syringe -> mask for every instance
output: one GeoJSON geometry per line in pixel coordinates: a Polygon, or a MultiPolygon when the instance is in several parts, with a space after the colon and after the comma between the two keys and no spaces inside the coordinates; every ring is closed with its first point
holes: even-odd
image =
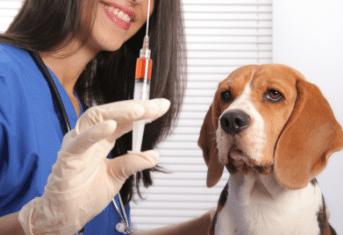
{"type": "MultiPolygon", "coordinates": [[[[149,23],[150,1],[148,3],[148,8],[146,28],[146,34],[144,38],[142,50],[141,48],[140,52],[140,56],[137,60],[136,65],[136,69],[134,91],[134,100],[149,100],[150,86],[152,66],[152,61],[150,57],[151,52],[149,48],[149,38],[148,33],[149,23]]],[[[141,150],[145,124],[144,120],[134,122],[133,126],[132,147],[133,152],[140,152],[141,150]]]]}

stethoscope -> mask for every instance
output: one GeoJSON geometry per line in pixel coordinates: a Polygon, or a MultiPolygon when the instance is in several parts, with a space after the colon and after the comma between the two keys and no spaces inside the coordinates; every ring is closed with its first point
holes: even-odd
{"type": "MultiPolygon", "coordinates": [[[[47,82],[54,101],[60,115],[59,120],[60,126],[62,130],[63,136],[71,130],[68,118],[62,101],[56,86],[51,75],[38,53],[36,52],[28,51],[31,56],[47,82]]],[[[118,196],[122,210],[121,210],[114,198],[112,200],[114,206],[117,213],[120,218],[121,222],[117,223],[115,228],[117,232],[124,234],[129,234],[133,232],[133,228],[129,224],[128,218],[123,204],[122,199],[119,192],[118,196]]],[[[84,231],[84,228],[82,228],[77,235],[83,235],[84,231]]],[[[86,111],[86,106],[81,102],[83,111],[86,111]]]]}

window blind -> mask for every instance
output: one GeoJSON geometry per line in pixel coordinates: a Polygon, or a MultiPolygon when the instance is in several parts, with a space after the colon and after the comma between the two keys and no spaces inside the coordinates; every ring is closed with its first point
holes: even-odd
{"type": "MultiPolygon", "coordinates": [[[[168,173],[153,173],[154,185],[146,190],[142,187],[143,197],[147,200],[137,200],[137,203],[132,203],[132,220],[139,230],[148,230],[182,222],[203,214],[216,204],[222,189],[226,184],[229,174],[225,172],[220,182],[214,187],[210,189],[206,187],[206,180],[207,168],[202,157],[202,153],[197,144],[201,126],[206,113],[212,101],[218,82],[226,78],[230,72],[239,67],[248,64],[259,64],[272,62],[272,0],[182,0],[183,4],[188,60],[188,81],[185,99],[177,125],[172,135],[159,145],[157,149],[161,155],[159,163],[168,173]]],[[[22,5],[23,0],[0,0],[0,32],[4,32],[22,5]]]]}
{"type": "Polygon", "coordinates": [[[161,156],[159,163],[169,174],[154,173],[154,186],[144,191],[144,201],[138,200],[137,204],[132,203],[132,220],[140,230],[148,230],[182,222],[204,214],[211,208],[216,205],[220,194],[230,175],[226,171],[221,180],[214,188],[206,188],[207,167],[204,162],[201,151],[197,144],[201,126],[206,113],[212,102],[218,83],[229,75],[234,69],[247,64],[272,63],[272,0],[182,0],[185,24],[188,61],[188,81],[185,99],[178,123],[172,135],[159,145],[158,150],[161,156]]]}
{"type": "Polygon", "coordinates": [[[22,6],[23,0],[0,0],[0,33],[2,33],[6,30],[16,14],[17,14],[20,7],[22,6]]]}

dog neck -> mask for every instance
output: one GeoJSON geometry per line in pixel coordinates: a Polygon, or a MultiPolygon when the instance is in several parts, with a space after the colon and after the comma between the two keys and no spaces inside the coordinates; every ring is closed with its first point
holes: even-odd
{"type": "Polygon", "coordinates": [[[236,234],[261,234],[256,231],[262,231],[266,229],[272,234],[319,234],[319,231],[317,214],[322,204],[322,195],[319,186],[316,184],[309,183],[307,187],[297,190],[290,190],[285,188],[278,184],[273,171],[268,175],[263,175],[252,171],[247,174],[239,173],[230,176],[228,184],[228,198],[222,211],[218,222],[223,226],[230,230],[234,228],[240,232],[236,234]]]}
{"type": "Polygon", "coordinates": [[[291,191],[279,185],[276,179],[273,171],[267,175],[260,174],[253,171],[249,171],[246,175],[240,172],[236,174],[231,176],[229,180],[229,190],[236,194],[238,193],[242,200],[247,200],[255,198],[263,198],[272,200],[276,200],[280,197],[284,196],[286,194],[290,193],[291,191]]]}

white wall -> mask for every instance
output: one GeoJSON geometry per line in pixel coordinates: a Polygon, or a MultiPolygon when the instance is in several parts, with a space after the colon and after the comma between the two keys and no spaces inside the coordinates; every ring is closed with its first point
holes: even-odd
{"type": "MultiPolygon", "coordinates": [[[[319,86],[323,93],[330,103],[338,121],[343,125],[343,0],[273,0],[273,62],[285,64],[293,67],[298,70],[311,82],[319,86]]],[[[338,234],[343,234],[343,150],[332,156],[326,169],[318,178],[322,190],[329,209],[331,214],[330,222],[336,230],[338,234]]]]}

